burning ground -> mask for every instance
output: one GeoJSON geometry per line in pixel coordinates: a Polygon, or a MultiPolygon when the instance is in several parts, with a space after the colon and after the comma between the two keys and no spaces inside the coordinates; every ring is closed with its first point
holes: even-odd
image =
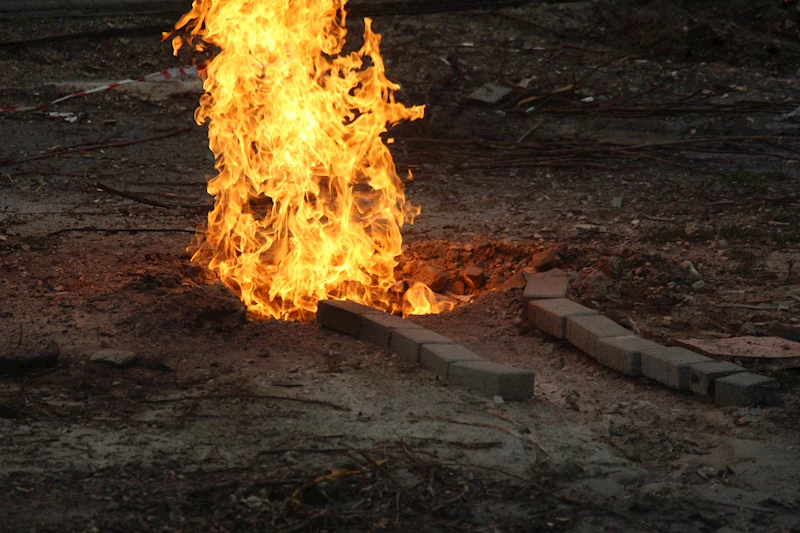
{"type": "MultiPolygon", "coordinates": [[[[751,13],[744,2],[686,10],[670,3],[623,9],[578,2],[473,13],[375,17],[390,78],[402,85],[397,97],[408,105],[427,104],[426,119],[395,128],[392,151],[400,173],[414,172],[405,194],[423,209],[414,226],[403,229],[404,252],[396,277],[437,282],[455,295],[474,299],[446,314],[412,318],[492,360],[535,370],[536,396],[528,402],[498,404],[453,388],[369,345],[302,323],[251,320],[237,298],[191,261],[186,248],[211,206],[203,177],[214,173],[205,131],[191,119],[201,90],[195,82],[131,87],[64,103],[57,111],[76,113],[76,123],[35,114],[2,115],[0,163],[0,354],[25,353],[58,343],[60,364],[51,370],[4,376],[0,384],[3,531],[230,531],[499,530],[642,531],[791,530],[797,527],[797,370],[766,362],[756,368],[782,382],[781,405],[762,409],[724,409],[600,367],[581,353],[520,327],[521,272],[555,265],[578,273],[571,296],[653,339],[708,338],[797,327],[798,270],[797,123],[786,116],[800,104],[796,6],[777,4],[751,13]],[[489,80],[513,88],[512,99],[487,107],[470,100],[470,94],[489,80]],[[101,348],[134,351],[139,357],[123,369],[89,360],[101,348]],[[482,269],[486,285],[474,290],[457,285],[470,265],[482,269]]],[[[78,84],[126,78],[186,63],[155,35],[3,47],[2,101],[35,103],[62,95],[78,84]]],[[[45,20],[2,22],[2,35],[13,41],[73,32],[174,23],[173,17],[71,18],[57,27],[45,20]]],[[[351,36],[362,32],[352,19],[351,36]]]]}

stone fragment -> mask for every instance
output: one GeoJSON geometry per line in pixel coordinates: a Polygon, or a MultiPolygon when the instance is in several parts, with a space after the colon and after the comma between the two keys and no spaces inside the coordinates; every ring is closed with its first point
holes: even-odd
{"type": "Polygon", "coordinates": [[[715,383],[715,403],[720,406],[743,405],[771,405],[777,401],[778,382],[774,379],[750,373],[744,372],[717,379],[715,383]]]}
{"type": "Polygon", "coordinates": [[[690,389],[697,394],[713,397],[715,396],[715,383],[717,379],[741,372],[746,372],[744,368],[729,362],[715,362],[698,363],[690,366],[690,389]]]}
{"type": "Polygon", "coordinates": [[[333,300],[320,300],[318,303],[318,308],[316,317],[319,324],[325,327],[339,332],[358,337],[360,332],[361,322],[361,316],[367,314],[377,314],[381,313],[375,309],[351,301],[333,300]]]}
{"type": "Polygon", "coordinates": [[[614,208],[621,208],[623,205],[623,198],[621,197],[613,197],[611,202],[611,206],[614,208]]]}
{"type": "Polygon", "coordinates": [[[420,354],[422,346],[429,344],[453,344],[451,340],[430,330],[418,327],[400,328],[393,330],[390,345],[391,351],[407,361],[413,363],[418,363],[420,360],[420,354]]]}
{"type": "Polygon", "coordinates": [[[475,390],[488,397],[500,396],[505,400],[522,400],[530,398],[533,393],[534,376],[533,372],[485,361],[467,361],[454,363],[449,368],[448,380],[453,385],[475,390]]]}
{"type": "Polygon", "coordinates": [[[598,362],[608,367],[631,376],[636,376],[641,375],[641,353],[645,350],[653,350],[661,346],[651,341],[646,340],[634,335],[628,335],[630,336],[601,338],[597,340],[595,357],[598,362]]]}
{"type": "Polygon", "coordinates": [[[448,289],[452,293],[460,296],[466,294],[466,287],[464,282],[460,280],[456,280],[451,283],[448,289]]]}
{"type": "Polygon", "coordinates": [[[486,105],[496,105],[509,95],[513,91],[509,88],[491,82],[485,84],[471,93],[469,96],[469,100],[474,103],[486,105]]]}
{"type": "Polygon", "coordinates": [[[536,329],[560,339],[564,339],[566,335],[566,321],[568,317],[598,315],[597,311],[585,307],[577,303],[565,298],[559,298],[555,299],[549,299],[535,300],[528,303],[528,319],[530,324],[536,329]]]}
{"type": "Polygon", "coordinates": [[[550,248],[534,255],[532,259],[531,266],[539,271],[546,271],[558,266],[562,260],[556,249],[550,248]]]}
{"type": "Polygon", "coordinates": [[[482,288],[485,282],[485,274],[483,269],[477,266],[472,265],[467,267],[464,272],[463,277],[466,284],[473,290],[482,288]]]}
{"type": "Polygon", "coordinates": [[[99,363],[118,368],[122,368],[131,366],[137,362],[138,358],[138,354],[132,351],[112,349],[104,349],[96,352],[89,357],[91,362],[99,363]]]}
{"type": "Polygon", "coordinates": [[[596,347],[598,339],[614,337],[626,337],[631,335],[631,332],[613,321],[602,315],[574,316],[567,317],[566,324],[566,338],[573,346],[594,357],[598,354],[596,347]]]}
{"type": "Polygon", "coordinates": [[[690,384],[690,366],[699,363],[713,362],[712,359],[679,347],[660,347],[649,350],[643,350],[641,354],[641,369],[643,375],[676,389],[688,389],[690,384]]]}
{"type": "Polygon", "coordinates": [[[523,317],[527,316],[528,303],[534,300],[558,298],[566,298],[569,292],[570,278],[569,274],[559,270],[558,272],[533,273],[527,280],[523,294],[523,317]]]}
{"type": "Polygon", "coordinates": [[[423,328],[415,324],[398,316],[391,315],[386,313],[366,313],[361,316],[361,323],[359,333],[359,338],[363,340],[380,346],[387,349],[390,345],[392,333],[395,329],[402,328],[423,328]]]}
{"type": "Polygon", "coordinates": [[[425,264],[417,271],[413,277],[413,281],[422,283],[428,287],[434,292],[441,293],[447,288],[449,281],[447,275],[442,271],[434,266],[425,264]]]}
{"type": "Polygon", "coordinates": [[[445,379],[448,377],[449,367],[454,363],[466,361],[481,361],[481,357],[461,346],[456,344],[429,344],[421,346],[420,359],[421,364],[429,368],[445,379]]]}

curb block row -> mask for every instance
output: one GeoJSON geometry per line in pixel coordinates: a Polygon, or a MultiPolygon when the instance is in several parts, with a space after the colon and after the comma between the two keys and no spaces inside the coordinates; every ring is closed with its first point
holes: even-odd
{"type": "Polygon", "coordinates": [[[523,314],[534,328],[557,338],[566,340],[607,367],[632,376],[645,376],[678,390],[690,390],[701,395],[713,397],[718,405],[752,405],[774,403],[778,385],[776,380],[747,372],[744,368],[729,362],[720,362],[680,347],[666,347],[639,337],[615,322],[598,313],[566,298],[570,277],[560,271],[556,273],[536,273],[529,278],[523,296],[523,314]]]}
{"type": "Polygon", "coordinates": [[[522,400],[530,398],[533,394],[534,372],[486,361],[479,356],[445,337],[406,320],[351,301],[323,300],[318,303],[317,320],[320,325],[388,349],[409,363],[422,363],[453,385],[477,391],[489,397],[500,396],[506,400],[522,400]]]}

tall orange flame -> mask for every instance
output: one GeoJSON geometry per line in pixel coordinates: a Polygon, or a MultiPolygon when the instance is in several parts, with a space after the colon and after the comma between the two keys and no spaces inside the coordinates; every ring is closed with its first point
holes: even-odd
{"type": "MultiPolygon", "coordinates": [[[[208,266],[258,316],[305,321],[315,312],[319,299],[348,299],[378,308],[407,314],[440,311],[430,291],[416,290],[402,302],[392,302],[389,296],[402,243],[400,228],[420,211],[407,202],[390,153],[380,136],[390,124],[422,118],[423,106],[405,107],[393,98],[399,86],[388,80],[379,50],[380,36],[372,31],[370,19],[365,19],[364,44],[357,52],[342,53],[346,34],[344,0],[195,0],[191,11],[175,24],[218,49],[218,53],[207,65],[203,96],[195,115],[198,124],[209,123],[209,145],[216,158],[217,175],[208,182],[208,190],[216,200],[193,260],[208,266]]],[[[176,40],[172,42],[176,52],[184,42],[176,40]]]]}

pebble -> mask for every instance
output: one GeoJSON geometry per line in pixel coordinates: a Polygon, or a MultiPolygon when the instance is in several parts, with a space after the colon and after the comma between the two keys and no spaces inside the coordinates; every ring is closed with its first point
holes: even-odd
{"type": "Polygon", "coordinates": [[[699,280],[692,284],[691,286],[693,290],[698,291],[705,289],[707,283],[702,280],[699,280]]]}
{"type": "Polygon", "coordinates": [[[611,206],[614,208],[621,208],[623,204],[623,198],[621,197],[614,197],[611,202],[611,206]]]}
{"type": "Polygon", "coordinates": [[[104,364],[118,368],[128,367],[136,363],[139,355],[131,351],[112,349],[103,349],[92,354],[89,360],[92,362],[104,364]]]}

